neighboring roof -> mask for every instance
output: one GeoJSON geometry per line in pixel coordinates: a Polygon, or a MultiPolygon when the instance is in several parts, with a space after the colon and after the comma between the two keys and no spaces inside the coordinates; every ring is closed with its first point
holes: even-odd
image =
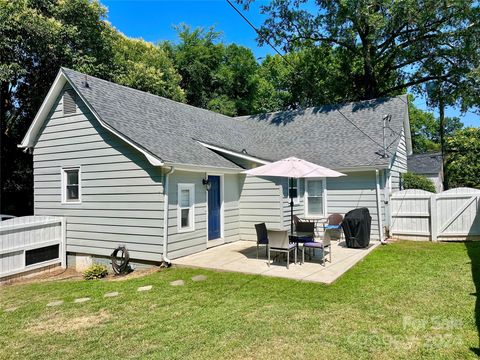
{"type": "Polygon", "coordinates": [[[408,171],[418,174],[439,174],[442,170],[442,156],[440,152],[434,152],[436,153],[431,153],[415,154],[408,156],[407,161],[408,171]]]}
{"type": "MultiPolygon", "coordinates": [[[[219,154],[224,150],[231,154],[255,158],[266,161],[274,161],[291,156],[295,156],[331,168],[374,167],[387,167],[392,159],[382,157],[382,123],[384,115],[391,115],[390,128],[387,132],[387,142],[390,152],[394,153],[400,140],[399,136],[406,123],[408,147],[409,143],[408,109],[406,96],[380,99],[340,105],[313,108],[234,118],[191,106],[93,77],[69,69],[61,68],[58,78],[64,76],[104,126],[141,150],[160,164],[180,164],[238,169],[239,167],[219,154]],[[341,111],[355,126],[343,117],[337,109],[341,111]],[[358,128],[368,135],[371,139],[361,132],[358,128]],[[86,78],[89,86],[84,85],[86,78]]],[[[23,147],[31,146],[34,137],[46,115],[42,109],[50,104],[49,94],[22,143],[23,147]]]]}

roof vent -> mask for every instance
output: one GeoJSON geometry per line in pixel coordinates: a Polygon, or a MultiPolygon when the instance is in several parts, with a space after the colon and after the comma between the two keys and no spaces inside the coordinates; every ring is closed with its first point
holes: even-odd
{"type": "Polygon", "coordinates": [[[73,89],[69,89],[64,92],[63,99],[63,111],[64,115],[68,114],[72,114],[76,113],[76,93],[73,89]]]}

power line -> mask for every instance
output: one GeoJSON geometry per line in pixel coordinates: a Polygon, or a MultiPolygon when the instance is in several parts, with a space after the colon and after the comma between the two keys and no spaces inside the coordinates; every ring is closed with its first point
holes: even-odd
{"type": "MultiPolygon", "coordinates": [[[[273,45],[269,39],[265,37],[265,35],[261,33],[253,23],[229,0],[225,0],[247,23],[257,34],[260,37],[295,71],[297,70],[294,65],[273,45]]],[[[374,143],[378,146],[383,149],[385,147],[381,144],[374,139],[364,131],[357,125],[351,120],[342,112],[338,109],[335,109],[339,114],[359,131],[368,138],[374,143]]],[[[315,88],[315,84],[311,83],[309,77],[304,78],[315,88]]],[[[386,151],[388,151],[392,156],[395,153],[390,152],[387,147],[386,151]]]]}

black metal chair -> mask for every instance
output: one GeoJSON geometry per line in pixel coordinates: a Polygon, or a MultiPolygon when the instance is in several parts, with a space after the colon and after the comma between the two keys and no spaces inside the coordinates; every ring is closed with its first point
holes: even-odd
{"type": "Polygon", "coordinates": [[[255,224],[256,233],[257,237],[257,258],[258,260],[259,245],[266,245],[266,257],[268,254],[268,250],[269,244],[268,233],[267,228],[265,223],[258,223],[260,224],[255,224]]]}
{"type": "Polygon", "coordinates": [[[311,222],[300,222],[296,224],[295,228],[296,232],[307,233],[308,235],[297,237],[297,242],[303,243],[306,242],[310,242],[314,241],[315,231],[315,223],[311,222]]]}

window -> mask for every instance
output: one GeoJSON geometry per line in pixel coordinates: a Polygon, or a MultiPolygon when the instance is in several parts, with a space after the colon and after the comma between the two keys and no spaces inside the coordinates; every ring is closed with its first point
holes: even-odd
{"type": "Polygon", "coordinates": [[[310,180],[306,180],[306,202],[305,206],[306,210],[306,216],[316,217],[320,217],[326,214],[325,184],[325,179],[318,179],[312,180],[308,179],[310,180]]]}
{"type": "Polygon", "coordinates": [[[178,184],[178,203],[177,226],[179,232],[194,231],[194,184],[178,184]]]}
{"type": "Polygon", "coordinates": [[[300,202],[300,188],[299,184],[300,180],[298,179],[293,178],[289,178],[288,188],[289,193],[289,197],[294,199],[293,200],[294,204],[299,204],[300,202]]]}
{"type": "Polygon", "coordinates": [[[62,203],[81,203],[81,178],[80,167],[74,168],[62,168],[62,203]]]}
{"type": "Polygon", "coordinates": [[[69,89],[64,92],[63,99],[63,111],[64,115],[69,114],[75,114],[76,112],[76,93],[73,89],[69,89]]]}

